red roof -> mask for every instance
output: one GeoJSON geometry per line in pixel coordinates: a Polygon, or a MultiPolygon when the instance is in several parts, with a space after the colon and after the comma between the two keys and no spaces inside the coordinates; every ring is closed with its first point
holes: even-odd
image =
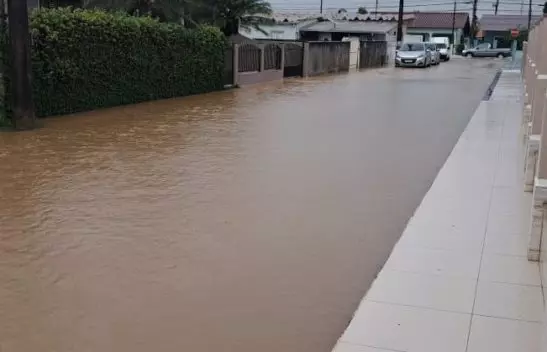
{"type": "Polygon", "coordinates": [[[452,28],[453,21],[455,16],[455,28],[459,29],[463,29],[466,25],[470,17],[468,13],[462,12],[456,14],[443,12],[436,13],[430,12],[416,12],[415,14],[416,16],[413,22],[408,27],[415,28],[434,28],[439,29],[452,28]]]}
{"type": "MultiPolygon", "coordinates": [[[[452,27],[454,16],[455,18],[455,29],[463,29],[469,20],[469,14],[465,12],[456,12],[455,15],[451,12],[425,12],[415,11],[417,12],[405,13],[414,15],[414,19],[408,21],[408,28],[420,28],[443,29],[451,29],[452,27]]],[[[396,12],[378,12],[379,15],[390,14],[388,15],[397,14],[396,12]]]]}

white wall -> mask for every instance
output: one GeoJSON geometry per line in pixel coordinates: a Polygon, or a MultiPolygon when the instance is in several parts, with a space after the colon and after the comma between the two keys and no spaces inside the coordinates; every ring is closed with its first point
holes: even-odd
{"type": "Polygon", "coordinates": [[[239,33],[247,37],[254,39],[267,39],[290,40],[297,40],[300,38],[299,31],[301,27],[310,23],[315,22],[315,20],[311,21],[304,21],[297,23],[282,23],[270,25],[260,25],[260,28],[268,34],[266,34],[256,29],[251,27],[247,28],[240,28],[239,33]]]}

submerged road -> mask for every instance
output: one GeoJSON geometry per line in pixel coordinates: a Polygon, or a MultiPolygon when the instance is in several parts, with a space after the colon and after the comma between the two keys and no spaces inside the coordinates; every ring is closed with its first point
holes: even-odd
{"type": "Polygon", "coordinates": [[[36,131],[0,134],[0,351],[5,352],[184,352],[329,352],[351,318],[354,311],[478,105],[500,61],[460,59],[429,69],[398,70],[391,68],[305,80],[298,79],[199,96],[155,102],[45,120],[45,127],[36,131]]]}

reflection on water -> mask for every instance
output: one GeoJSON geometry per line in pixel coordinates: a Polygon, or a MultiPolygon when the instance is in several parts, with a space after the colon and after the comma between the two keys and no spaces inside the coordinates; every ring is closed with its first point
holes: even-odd
{"type": "MultiPolygon", "coordinates": [[[[355,308],[463,127],[466,119],[424,114],[413,108],[422,95],[403,90],[410,86],[371,72],[353,75],[267,85],[188,98],[155,102],[45,120],[45,127],[32,132],[0,134],[0,348],[2,352],[192,351],[329,352],[355,308]],[[384,100],[398,95],[396,104],[384,100]]],[[[430,103],[450,108],[451,102],[430,103]]]]}

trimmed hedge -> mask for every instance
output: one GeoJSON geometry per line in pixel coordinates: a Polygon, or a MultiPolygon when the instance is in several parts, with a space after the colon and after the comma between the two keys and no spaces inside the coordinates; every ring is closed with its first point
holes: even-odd
{"type": "Polygon", "coordinates": [[[33,86],[36,111],[38,116],[56,115],[145,101],[207,92],[222,89],[223,85],[225,37],[217,28],[203,27],[196,29],[186,29],[178,25],[161,23],[151,18],[130,16],[120,13],[110,13],[99,10],[88,10],[60,8],[56,9],[44,9],[33,12],[31,18],[33,86]]]}

